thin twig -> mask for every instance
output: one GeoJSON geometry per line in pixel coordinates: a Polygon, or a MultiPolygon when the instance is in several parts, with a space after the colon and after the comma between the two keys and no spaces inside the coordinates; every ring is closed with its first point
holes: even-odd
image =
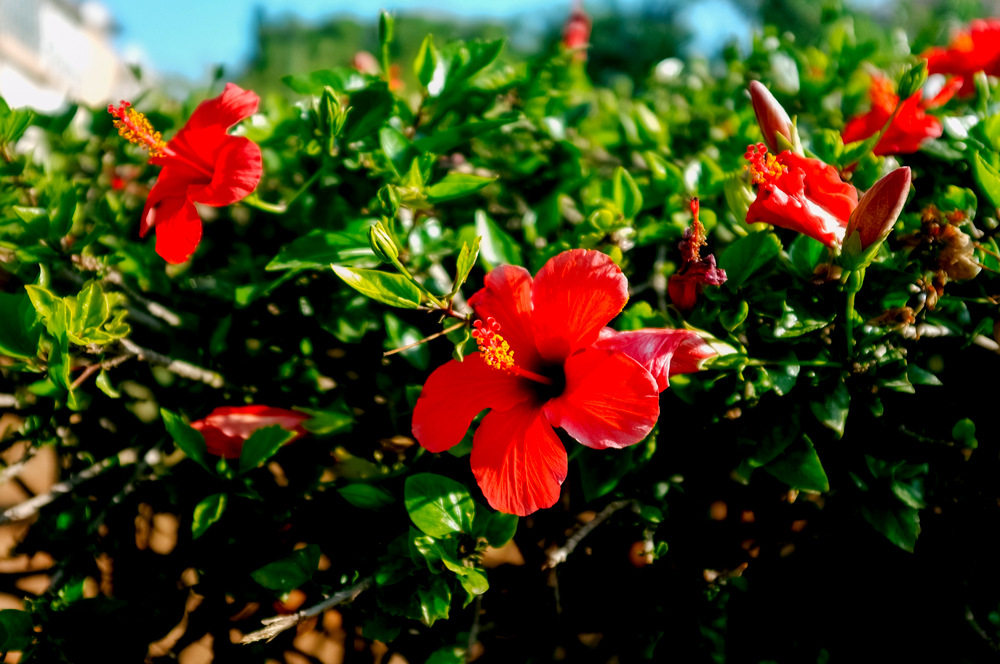
{"type": "Polygon", "coordinates": [[[265,625],[263,629],[244,635],[241,640],[241,644],[247,644],[262,640],[271,641],[279,634],[320,613],[341,603],[355,599],[359,594],[373,585],[375,577],[371,576],[361,580],[353,586],[332,595],[320,603],[291,615],[285,616],[276,616],[260,621],[265,625]]]}
{"type": "Polygon", "coordinates": [[[967,604],[965,615],[966,620],[977,634],[988,643],[991,648],[995,651],[1000,651],[1000,647],[978,623],[975,618],[969,606],[967,604]]]}
{"type": "Polygon", "coordinates": [[[480,614],[481,612],[482,594],[476,596],[474,603],[474,616],[473,623],[470,629],[469,635],[468,646],[466,653],[465,660],[467,662],[471,661],[472,654],[474,647],[477,642],[480,625],[480,614]]]}
{"type": "Polygon", "coordinates": [[[607,506],[590,521],[584,525],[572,536],[568,539],[565,545],[550,553],[542,569],[552,569],[567,559],[579,543],[583,539],[595,528],[614,513],[630,504],[631,500],[619,500],[611,503],[607,506]]]}
{"type": "Polygon", "coordinates": [[[33,516],[43,507],[65,494],[71,491],[80,484],[99,475],[111,467],[128,465],[138,461],[139,447],[125,449],[115,455],[97,463],[64,481],[53,485],[48,493],[38,495],[8,509],[0,515],[0,525],[8,522],[21,520],[33,516]]]}
{"type": "Polygon", "coordinates": [[[26,465],[34,456],[37,452],[37,448],[30,446],[26,450],[23,457],[16,462],[5,467],[0,473],[0,486],[8,480],[19,475],[26,465]]]}
{"type": "Polygon", "coordinates": [[[70,386],[71,391],[76,389],[85,382],[91,375],[99,370],[103,370],[112,368],[135,356],[136,355],[130,352],[125,354],[117,356],[106,361],[92,364],[87,366],[82,373],[70,386]]]}
{"type": "Polygon", "coordinates": [[[217,373],[191,364],[183,361],[174,359],[138,345],[127,339],[121,339],[120,343],[126,351],[135,355],[141,360],[164,367],[168,370],[180,376],[205,383],[214,388],[221,388],[226,384],[223,376],[217,373]]]}
{"type": "Polygon", "coordinates": [[[384,352],[383,356],[389,356],[407,350],[447,334],[466,325],[466,321],[463,321],[447,328],[437,333],[431,335],[418,341],[399,348],[384,352]]]}
{"type": "Polygon", "coordinates": [[[15,395],[9,394],[0,394],[0,407],[5,408],[18,408],[18,401],[15,395]]]}

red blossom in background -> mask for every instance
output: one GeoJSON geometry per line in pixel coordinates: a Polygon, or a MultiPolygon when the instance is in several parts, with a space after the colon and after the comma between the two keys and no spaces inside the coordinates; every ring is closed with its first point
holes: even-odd
{"type": "Polygon", "coordinates": [[[668,280],[668,290],[672,303],[684,312],[694,309],[698,296],[703,292],[704,285],[720,286],[727,280],[725,270],[717,268],[715,256],[710,254],[703,260],[700,255],[700,248],[706,245],[705,230],[699,219],[699,200],[695,198],[689,203],[693,218],[692,225],[686,229],[682,240],[679,244],[682,256],[682,267],[668,280]]]}
{"type": "Polygon", "coordinates": [[[929,74],[953,74],[961,76],[964,82],[959,92],[960,96],[970,96],[975,93],[974,74],[982,70],[989,76],[1000,76],[1000,19],[992,18],[983,20],[973,20],[970,24],[969,29],[958,33],[947,48],[934,47],[921,54],[927,61],[929,74]]]}
{"type": "MultiPolygon", "coordinates": [[[[925,139],[939,137],[942,133],[942,123],[936,118],[926,114],[925,110],[940,106],[948,102],[963,84],[963,78],[955,77],[950,80],[934,98],[925,101],[919,91],[903,102],[899,112],[874,149],[874,154],[881,155],[916,152],[925,139]]],[[[845,144],[866,139],[882,130],[899,103],[899,97],[894,93],[891,81],[882,75],[874,75],[869,92],[871,107],[868,112],[854,117],[848,121],[842,133],[842,139],[845,144]]]]}
{"type": "MultiPolygon", "coordinates": [[[[582,3],[576,2],[572,11],[563,28],[563,43],[566,48],[571,50],[584,49],[589,43],[592,27],[592,20],[582,7],[582,3]]],[[[585,61],[587,57],[585,50],[580,50],[573,58],[578,61],[585,61]]]]}
{"type": "Polygon", "coordinates": [[[628,302],[627,279],[609,257],[599,252],[577,249],[554,256],[533,279],[526,269],[502,264],[487,275],[484,288],[468,300],[479,318],[474,335],[482,353],[459,362],[453,360],[435,370],[425,384],[413,414],[413,434],[426,450],[442,453],[461,441],[474,417],[486,408],[490,409],[474,435],[471,466],[478,483],[492,508],[523,516],[555,504],[567,472],[567,453],[554,428],[559,427],[582,444],[595,449],[620,448],[640,442],[652,429],[660,412],[658,394],[669,385],[669,375],[698,370],[702,361],[716,354],[694,331],[651,329],[619,333],[604,327],[628,302]]]}
{"type": "Polygon", "coordinates": [[[230,459],[239,458],[245,441],[258,429],[274,425],[278,425],[289,431],[294,431],[297,435],[287,442],[292,442],[307,434],[306,430],[301,426],[302,422],[311,418],[306,413],[261,405],[250,405],[237,407],[220,407],[215,409],[206,417],[191,423],[191,427],[199,431],[205,440],[208,453],[230,459]]]}
{"type": "Polygon", "coordinates": [[[140,236],[145,236],[151,228],[157,228],[156,252],[169,263],[183,263],[193,254],[201,240],[202,224],[194,203],[218,207],[230,205],[246,197],[256,188],[263,173],[260,148],[248,138],[228,135],[227,129],[255,113],[260,102],[256,94],[229,83],[221,95],[201,103],[187,122],[169,142],[165,143],[143,115],[124,102],[117,108],[110,104],[108,110],[114,117],[121,136],[150,150],[150,162],[163,167],[148,197],[141,217],[140,236]]]}
{"type": "Polygon", "coordinates": [[[762,222],[800,232],[829,246],[838,246],[843,242],[845,230],[851,214],[858,204],[857,190],[851,185],[843,182],[835,169],[819,160],[806,158],[787,150],[776,156],[767,153],[767,148],[763,143],[748,146],[745,158],[751,162],[747,167],[752,183],[758,186],[757,197],[747,211],[746,224],[762,222]]]}

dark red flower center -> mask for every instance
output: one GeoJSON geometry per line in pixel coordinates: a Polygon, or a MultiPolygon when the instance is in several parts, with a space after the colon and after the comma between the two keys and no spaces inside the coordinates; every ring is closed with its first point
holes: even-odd
{"type": "Polygon", "coordinates": [[[514,358],[514,350],[510,348],[509,343],[499,333],[501,326],[493,317],[488,317],[485,322],[480,320],[475,321],[471,335],[476,341],[483,362],[492,368],[522,377],[534,382],[541,387],[549,388],[545,393],[552,392],[554,388],[559,387],[556,396],[562,393],[565,386],[565,380],[561,364],[547,367],[539,374],[516,365],[514,358]]]}

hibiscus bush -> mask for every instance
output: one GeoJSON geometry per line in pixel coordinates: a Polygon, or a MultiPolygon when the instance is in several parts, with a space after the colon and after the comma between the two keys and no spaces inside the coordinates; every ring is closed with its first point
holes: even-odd
{"type": "Polygon", "coordinates": [[[286,95],[263,98],[233,83],[175,103],[152,92],[104,109],[73,108],[53,117],[0,104],[0,389],[3,480],[25,490],[2,508],[8,557],[26,560],[24,571],[4,574],[9,608],[0,611],[0,652],[22,651],[22,661],[133,661],[214,656],[219,661],[624,661],[806,662],[884,656],[987,662],[1000,638],[1000,581],[994,568],[1000,431],[993,417],[1000,348],[1000,88],[1000,20],[926,32],[911,45],[901,31],[855,30],[853,17],[830,4],[815,42],[766,28],[745,55],[731,48],[719,62],[664,60],[643,81],[593,83],[586,68],[590,18],[576,10],[560,42],[525,62],[506,58],[503,40],[441,43],[428,35],[413,62],[396,62],[393,16],[379,17],[380,57],[284,77],[286,95]],[[61,481],[31,496],[19,475],[45,454],[61,481]],[[416,83],[405,86],[396,68],[411,68],[416,83]]]}

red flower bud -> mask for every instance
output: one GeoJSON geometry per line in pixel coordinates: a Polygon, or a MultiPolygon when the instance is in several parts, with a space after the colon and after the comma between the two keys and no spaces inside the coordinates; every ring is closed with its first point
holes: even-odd
{"type": "Polygon", "coordinates": [[[911,181],[911,172],[909,167],[902,167],[891,172],[873,185],[860,199],[857,207],[850,218],[846,232],[848,239],[856,230],[859,234],[861,250],[865,250],[888,235],[899,216],[906,201],[911,181]]]}
{"type": "Polygon", "coordinates": [[[275,425],[297,434],[288,443],[304,436],[307,432],[301,425],[304,420],[310,419],[310,416],[302,412],[258,405],[235,407],[222,407],[214,409],[207,417],[191,423],[191,427],[201,432],[205,440],[208,453],[230,459],[239,458],[245,441],[258,429],[275,425]]]}
{"type": "MultiPolygon", "coordinates": [[[[588,44],[591,35],[592,21],[580,4],[576,4],[573,9],[563,29],[563,43],[566,48],[572,50],[585,48],[588,44]]],[[[581,51],[573,57],[579,61],[586,60],[586,53],[581,51]]]]}
{"type": "Polygon", "coordinates": [[[766,87],[758,81],[751,81],[749,88],[753,108],[766,145],[772,153],[780,153],[789,146],[794,146],[795,142],[793,138],[794,127],[787,113],[766,87]],[[777,137],[780,133],[787,141],[788,145],[779,145],[777,137]]]}

